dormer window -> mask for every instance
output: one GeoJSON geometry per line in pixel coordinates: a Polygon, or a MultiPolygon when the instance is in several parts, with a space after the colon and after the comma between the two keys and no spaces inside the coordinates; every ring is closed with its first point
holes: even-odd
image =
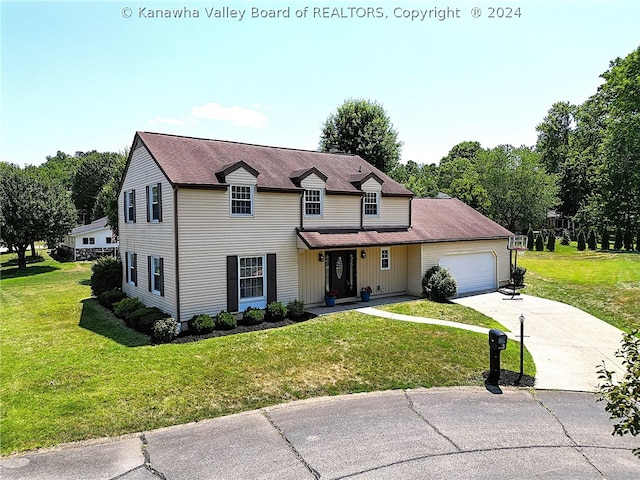
{"type": "Polygon", "coordinates": [[[379,213],[379,197],[378,192],[366,192],[364,195],[364,212],[365,216],[377,216],[379,213]]]}
{"type": "Polygon", "coordinates": [[[322,216],[322,199],[323,197],[321,189],[308,189],[304,191],[305,216],[312,217],[318,217],[322,216]]]}
{"type": "Polygon", "coordinates": [[[253,186],[249,185],[233,185],[230,187],[231,207],[231,216],[253,216],[253,186]]]}

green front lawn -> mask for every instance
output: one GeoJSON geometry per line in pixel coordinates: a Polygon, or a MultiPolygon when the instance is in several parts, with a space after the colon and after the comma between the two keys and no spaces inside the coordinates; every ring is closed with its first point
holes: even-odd
{"type": "Polygon", "coordinates": [[[578,251],[574,244],[569,246],[558,245],[555,252],[528,252],[518,258],[518,265],[528,268],[525,279],[527,286],[522,292],[555,300],[573,305],[627,332],[634,328],[640,328],[640,254],[624,252],[578,251]]]}
{"type": "MultiPolygon", "coordinates": [[[[150,345],[148,338],[127,328],[89,296],[89,263],[57,263],[44,254],[45,261],[29,265],[26,276],[9,266],[3,268],[0,293],[1,415],[1,450],[3,454],[77,440],[135,432],[238,412],[308,397],[390,389],[455,385],[483,385],[482,373],[488,369],[487,336],[456,329],[382,319],[353,312],[339,313],[278,329],[235,335],[183,344],[150,345]]],[[[503,357],[503,368],[519,371],[519,351],[517,343],[511,342],[503,357]]],[[[535,375],[531,357],[526,356],[525,374],[535,375]]]]}

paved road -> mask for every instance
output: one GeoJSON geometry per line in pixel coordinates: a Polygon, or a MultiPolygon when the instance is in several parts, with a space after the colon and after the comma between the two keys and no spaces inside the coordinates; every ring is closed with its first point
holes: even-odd
{"type": "Polygon", "coordinates": [[[602,407],[591,393],[523,390],[510,387],[495,395],[481,387],[453,387],[371,393],[306,400],[236,415],[164,429],[119,439],[96,442],[0,460],[0,476],[3,480],[94,479],[150,480],[161,478],[170,480],[253,479],[293,480],[316,479],[486,479],[490,478],[595,479],[640,479],[640,461],[629,452],[638,442],[611,435],[612,425],[602,407]]]}

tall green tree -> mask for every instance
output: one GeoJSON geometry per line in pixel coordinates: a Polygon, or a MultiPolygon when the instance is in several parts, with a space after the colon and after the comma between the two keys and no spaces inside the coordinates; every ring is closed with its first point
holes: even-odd
{"type": "Polygon", "coordinates": [[[336,113],[329,116],[323,126],[320,139],[319,150],[325,152],[336,150],[361,156],[365,160],[386,173],[391,172],[397,165],[400,159],[402,143],[398,139],[398,134],[384,108],[378,102],[362,99],[348,99],[337,109],[336,113]]]}
{"type": "Polygon", "coordinates": [[[570,138],[574,129],[575,119],[576,107],[568,102],[557,102],[552,105],[543,121],[536,128],[538,135],[537,141],[535,149],[541,156],[541,161],[549,173],[559,173],[561,166],[566,160],[568,156],[570,145],[570,138]]]}
{"type": "Polygon", "coordinates": [[[3,164],[0,173],[0,223],[3,241],[12,246],[18,255],[18,269],[26,269],[26,250],[33,243],[40,240],[46,240],[51,246],[61,240],[75,224],[76,212],[69,195],[61,183],[44,177],[36,168],[22,169],[14,165],[3,164]]]}

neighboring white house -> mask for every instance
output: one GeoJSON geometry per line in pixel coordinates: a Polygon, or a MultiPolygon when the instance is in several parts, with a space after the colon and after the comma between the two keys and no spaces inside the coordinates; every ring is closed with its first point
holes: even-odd
{"type": "Polygon", "coordinates": [[[271,301],[303,300],[307,306],[323,303],[326,290],[337,290],[338,302],[357,300],[361,288],[371,286],[374,297],[398,294],[421,295],[421,277],[429,267],[440,264],[451,269],[462,293],[496,289],[509,282],[510,264],[507,242],[510,232],[456,199],[413,199],[413,193],[358,156],[262,146],[153,133],[136,132],[118,195],[120,252],[124,267],[123,291],[150,306],[156,306],[184,323],[197,313],[217,314],[221,310],[240,312],[250,306],[263,308],[271,301]]]}
{"type": "Polygon", "coordinates": [[[114,236],[113,231],[107,225],[107,218],[103,217],[89,224],[79,226],[73,229],[65,238],[62,245],[63,249],[75,260],[90,260],[107,255],[117,255],[118,243],[114,236]]]}

